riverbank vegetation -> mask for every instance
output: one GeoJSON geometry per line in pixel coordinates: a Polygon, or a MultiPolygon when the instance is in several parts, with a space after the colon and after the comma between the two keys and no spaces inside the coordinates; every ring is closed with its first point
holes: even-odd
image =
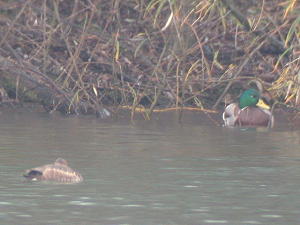
{"type": "Polygon", "coordinates": [[[66,113],[94,113],[102,117],[108,116],[108,111],[117,113],[120,109],[128,109],[132,112],[141,111],[145,112],[148,119],[154,110],[188,109],[210,111],[221,109],[231,96],[238,96],[242,89],[246,88],[251,80],[259,80],[275,101],[298,110],[300,102],[300,4],[295,0],[127,0],[34,0],[30,1],[16,0],[0,0],[0,93],[2,103],[16,104],[16,102],[39,102],[48,111],[57,110],[66,113]]]}

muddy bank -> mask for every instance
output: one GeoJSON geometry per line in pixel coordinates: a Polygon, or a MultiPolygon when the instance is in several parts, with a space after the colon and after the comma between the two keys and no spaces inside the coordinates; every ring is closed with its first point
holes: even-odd
{"type": "MultiPolygon", "coordinates": [[[[119,109],[115,112],[116,108],[109,107],[107,108],[111,113],[110,117],[103,118],[105,122],[112,123],[116,121],[128,123],[130,121],[131,124],[146,122],[149,120],[162,124],[166,123],[167,124],[172,123],[184,126],[191,124],[202,126],[213,126],[222,128],[224,123],[222,119],[222,110],[214,111],[207,111],[183,109],[182,111],[178,110],[167,110],[161,111],[161,110],[152,112],[150,117],[146,112],[136,111],[133,115],[131,109],[119,109]]],[[[288,109],[278,108],[274,110],[274,116],[275,122],[272,130],[298,130],[300,126],[300,114],[294,110],[288,109]]],[[[34,103],[25,103],[23,104],[0,104],[0,116],[15,115],[19,116],[29,114],[48,114],[40,104],[34,103]]],[[[77,115],[66,115],[54,110],[50,115],[56,118],[67,117],[78,117],[77,115]]],[[[88,117],[96,118],[91,114],[86,115],[80,115],[79,118],[88,117]]],[[[267,128],[263,129],[267,131],[267,128]]]]}
{"type": "Polygon", "coordinates": [[[0,1],[0,36],[0,100],[4,103],[22,103],[31,102],[40,104],[47,112],[59,111],[65,114],[93,114],[103,118],[124,110],[131,110],[131,118],[137,108],[146,108],[147,118],[158,109],[189,107],[208,110],[221,110],[228,99],[235,99],[249,84],[250,80],[259,80],[274,99],[287,107],[298,108],[300,93],[298,84],[299,80],[299,27],[298,14],[300,6],[292,1],[284,3],[280,0],[260,2],[235,0],[209,1],[149,1],[70,1],[0,1]]]}

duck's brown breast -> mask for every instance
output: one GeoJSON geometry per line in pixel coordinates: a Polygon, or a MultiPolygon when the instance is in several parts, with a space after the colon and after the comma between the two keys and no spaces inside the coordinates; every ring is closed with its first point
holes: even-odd
{"type": "Polygon", "coordinates": [[[272,127],[273,123],[273,118],[272,114],[268,111],[257,107],[248,107],[241,110],[235,123],[236,126],[259,126],[268,127],[268,126],[272,127]]]}

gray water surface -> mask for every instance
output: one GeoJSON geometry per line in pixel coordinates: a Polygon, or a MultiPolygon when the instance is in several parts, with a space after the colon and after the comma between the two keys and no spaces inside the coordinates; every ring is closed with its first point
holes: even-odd
{"type": "Polygon", "coordinates": [[[146,225],[249,224],[300,224],[300,147],[300,132],[287,129],[277,129],[265,131],[228,129],[197,123],[197,118],[190,122],[179,124],[175,120],[165,121],[138,121],[134,124],[121,121],[103,121],[90,117],[62,117],[42,113],[34,114],[0,114],[0,224],[59,224],[146,225]],[[69,161],[70,166],[79,171],[84,176],[84,182],[74,185],[66,184],[32,183],[24,182],[22,175],[24,170],[54,161],[58,157],[63,157],[69,161]]]}

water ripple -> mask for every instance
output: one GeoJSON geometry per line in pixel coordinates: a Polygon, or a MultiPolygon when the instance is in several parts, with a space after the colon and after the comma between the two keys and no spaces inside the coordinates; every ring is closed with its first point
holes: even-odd
{"type": "Polygon", "coordinates": [[[91,206],[96,205],[96,203],[90,202],[76,201],[69,201],[68,204],[73,205],[87,206],[91,206]]]}

